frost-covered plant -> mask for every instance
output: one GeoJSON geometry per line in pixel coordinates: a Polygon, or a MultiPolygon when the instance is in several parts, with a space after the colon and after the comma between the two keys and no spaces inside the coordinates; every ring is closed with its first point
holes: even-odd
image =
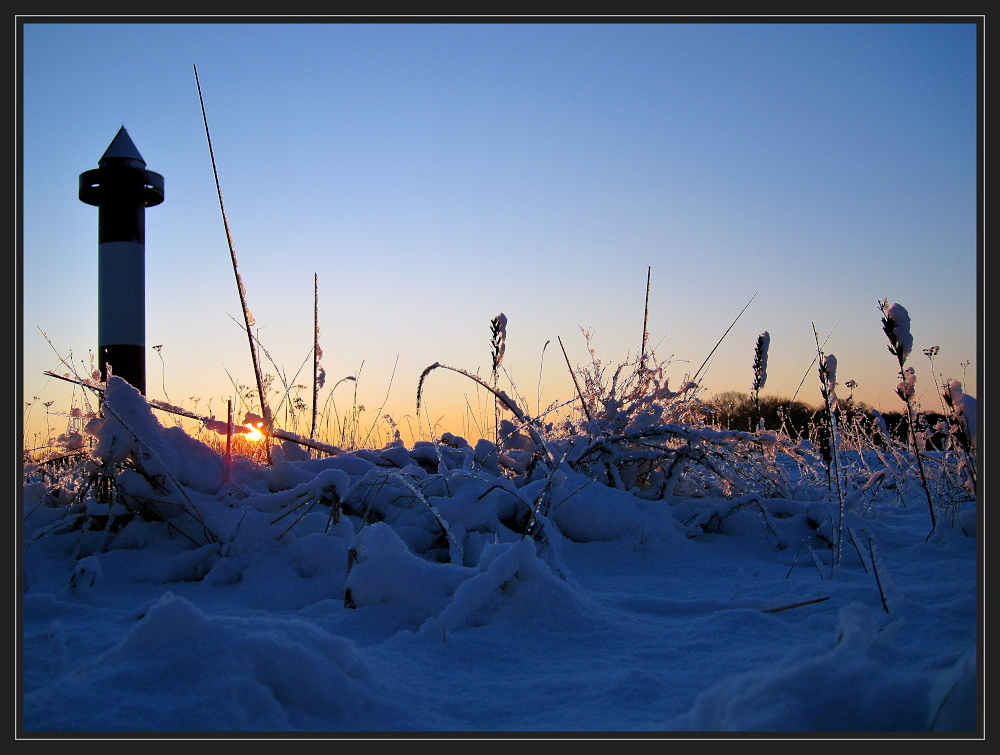
{"type": "Polygon", "coordinates": [[[889,306],[887,298],[880,301],[880,307],[883,313],[882,322],[883,329],[890,343],[889,350],[899,361],[901,370],[912,349],[913,339],[910,329],[910,318],[906,309],[898,303],[889,306]]]}
{"type": "Polygon", "coordinates": [[[768,332],[766,330],[758,336],[753,366],[754,376],[751,392],[755,409],[755,426],[759,425],[761,420],[760,411],[759,392],[766,382],[767,374],[767,362],[770,337],[768,332]]]}
{"type": "Polygon", "coordinates": [[[64,531],[78,531],[82,534],[77,547],[78,553],[104,549],[118,531],[135,519],[160,522],[196,545],[219,542],[193,502],[192,495],[215,491],[222,482],[223,467],[221,458],[206,446],[190,437],[179,427],[161,427],[153,417],[148,403],[136,390],[119,378],[110,376],[103,390],[101,413],[88,421],[85,431],[97,440],[93,448],[77,457],[79,461],[71,472],[74,482],[69,496],[48,497],[49,504],[61,509],[61,516],[53,526],[64,531]],[[203,463],[213,470],[212,480],[192,471],[203,463]]]}
{"type": "MultiPolygon", "coordinates": [[[[491,319],[491,344],[492,366],[492,379],[494,388],[498,386],[499,372],[505,352],[507,318],[502,312],[491,319]]],[[[495,441],[499,446],[499,433],[500,411],[499,400],[495,398],[494,403],[495,427],[495,441]]]]}
{"type": "Polygon", "coordinates": [[[949,435],[948,449],[956,454],[958,458],[956,473],[962,487],[975,499],[977,494],[976,399],[964,393],[960,381],[952,379],[945,385],[942,397],[950,412],[949,435]]]}
{"type": "Polygon", "coordinates": [[[829,441],[832,462],[831,466],[835,482],[839,505],[838,510],[838,526],[835,563],[839,562],[842,555],[843,522],[845,503],[845,494],[840,467],[840,454],[839,433],[837,420],[838,398],[835,390],[837,383],[836,377],[837,363],[836,357],[831,354],[824,355],[820,349],[817,335],[817,343],[819,362],[819,375],[821,386],[821,392],[829,420],[830,434],[829,441]]]}
{"type": "Polygon", "coordinates": [[[502,312],[491,319],[491,334],[492,368],[495,377],[502,363],[505,352],[507,318],[502,312]]]}
{"type": "Polygon", "coordinates": [[[699,385],[686,378],[677,391],[671,390],[666,372],[669,362],[660,362],[651,351],[635,362],[622,362],[611,375],[592,349],[586,332],[591,363],[574,370],[574,379],[580,387],[581,413],[562,425],[562,442],[572,444],[566,455],[573,468],[612,487],[630,490],[644,497],[661,498],[683,493],[698,495],[738,495],[753,490],[774,496],[787,492],[786,482],[775,462],[775,451],[793,448],[788,438],[775,433],[727,431],[704,425],[709,409],[701,402],[699,385]]]}
{"type": "Polygon", "coordinates": [[[565,468],[608,486],[658,500],[681,492],[699,495],[737,495],[756,490],[772,496],[787,493],[786,481],[775,463],[776,450],[794,448],[789,438],[773,433],[752,433],[716,429],[704,424],[705,409],[698,397],[698,385],[686,379],[677,391],[671,389],[665,372],[668,363],[658,361],[653,353],[619,364],[612,373],[594,353],[587,338],[592,361],[571,371],[578,395],[577,411],[558,422],[530,416],[519,402],[467,371],[435,363],[422,372],[417,391],[418,414],[423,383],[430,372],[440,367],[462,373],[493,393],[501,407],[513,416],[500,422],[498,457],[508,476],[521,485],[546,477],[558,468],[565,468]]]}
{"type": "Polygon", "coordinates": [[[931,373],[939,397],[942,397],[942,410],[947,411],[943,398],[943,388],[939,383],[937,373],[935,372],[934,359],[940,352],[940,347],[936,345],[923,349],[923,354],[929,358],[931,373]]]}
{"type": "Polygon", "coordinates": [[[915,458],[919,475],[926,497],[931,520],[931,534],[936,530],[937,522],[935,510],[923,465],[921,452],[917,438],[914,407],[916,376],[913,368],[905,366],[906,360],[912,350],[913,338],[910,329],[910,318],[906,309],[898,303],[889,306],[887,299],[883,299],[879,304],[882,314],[882,327],[889,341],[888,349],[897,359],[900,380],[896,390],[897,394],[905,402],[913,454],[915,458]]]}

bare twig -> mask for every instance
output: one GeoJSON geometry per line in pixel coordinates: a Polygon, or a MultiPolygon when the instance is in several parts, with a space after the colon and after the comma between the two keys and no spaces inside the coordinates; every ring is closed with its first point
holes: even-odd
{"type": "Polygon", "coordinates": [[[890,613],[885,594],[882,581],[878,571],[877,563],[878,559],[876,555],[876,548],[873,540],[870,536],[868,544],[874,574],[881,598],[883,608],[886,613],[890,613]]]}
{"type": "Polygon", "coordinates": [[[829,596],[808,600],[770,609],[762,610],[763,613],[775,613],[795,608],[813,604],[825,601],[829,599],[829,596]]]}

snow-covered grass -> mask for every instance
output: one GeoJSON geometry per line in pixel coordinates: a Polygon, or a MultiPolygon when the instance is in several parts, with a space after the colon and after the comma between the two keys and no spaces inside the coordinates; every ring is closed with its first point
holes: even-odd
{"type": "MultiPolygon", "coordinates": [[[[977,658],[979,567],[975,473],[975,400],[951,382],[946,390],[954,421],[944,450],[923,449],[924,468],[917,474],[912,448],[883,434],[838,449],[833,471],[824,450],[775,430],[731,431],[706,424],[694,382],[671,389],[653,355],[607,373],[598,359],[573,375],[580,395],[575,413],[529,416],[522,401],[465,372],[494,394],[504,417],[495,439],[471,442],[456,435],[322,456],[288,441],[272,447],[270,465],[241,455],[232,460],[175,426],[162,425],[146,400],[117,377],[103,385],[102,413],[89,419],[90,446],[67,434],[62,453],[26,466],[23,502],[23,730],[25,737],[60,732],[313,732],[317,737],[379,732],[562,733],[830,732],[946,732],[975,737],[984,724],[977,658]],[[926,498],[932,499],[938,522],[928,537],[926,498]]],[[[766,348],[758,343],[759,383],[763,386],[766,348]]],[[[831,393],[835,384],[830,356],[824,363],[831,393]]]]}

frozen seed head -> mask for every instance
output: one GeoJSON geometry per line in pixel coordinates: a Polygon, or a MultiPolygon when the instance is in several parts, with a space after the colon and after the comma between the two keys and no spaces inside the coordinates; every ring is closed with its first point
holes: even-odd
{"type": "Polygon", "coordinates": [[[822,359],[820,363],[820,378],[826,388],[832,391],[836,385],[837,358],[832,354],[827,354],[822,359]]]}
{"type": "Polygon", "coordinates": [[[835,390],[837,384],[836,380],[837,360],[833,354],[822,355],[819,361],[819,367],[818,371],[821,384],[821,392],[825,401],[829,407],[835,407],[838,401],[835,390]]]}
{"type": "Polygon", "coordinates": [[[754,374],[753,391],[756,393],[764,386],[767,376],[766,370],[767,366],[767,361],[770,338],[769,333],[765,330],[758,338],[755,352],[754,367],[754,374]]]}
{"type": "Polygon", "coordinates": [[[960,439],[964,438],[966,442],[971,442],[972,446],[976,444],[976,401],[974,397],[964,394],[961,382],[952,378],[946,384],[943,391],[944,400],[952,411],[960,439]]]}
{"type": "Polygon", "coordinates": [[[913,367],[907,367],[902,374],[902,379],[899,383],[896,390],[897,394],[905,401],[909,403],[914,398],[915,392],[916,376],[913,367]]]}
{"type": "Polygon", "coordinates": [[[422,390],[425,379],[430,372],[442,366],[439,362],[435,362],[423,370],[419,378],[416,396],[416,412],[419,417],[422,399],[422,390]]]}
{"type": "Polygon", "coordinates": [[[963,396],[962,384],[960,381],[952,379],[946,385],[944,395],[949,406],[960,404],[963,396]]]}
{"type": "Polygon", "coordinates": [[[491,320],[491,343],[493,359],[493,370],[496,371],[502,362],[505,350],[507,317],[501,312],[491,320]]]}
{"type": "Polygon", "coordinates": [[[910,317],[906,309],[898,303],[889,306],[886,298],[879,303],[883,313],[882,323],[884,331],[890,342],[889,351],[902,363],[910,354],[912,350],[913,340],[910,330],[910,317]]]}

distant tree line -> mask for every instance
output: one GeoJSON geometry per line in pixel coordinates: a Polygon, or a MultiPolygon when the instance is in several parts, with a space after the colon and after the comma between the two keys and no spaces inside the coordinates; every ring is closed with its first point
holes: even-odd
{"type": "MultiPolygon", "coordinates": [[[[742,431],[754,431],[763,422],[763,428],[770,430],[784,430],[791,438],[807,438],[823,446],[829,433],[829,420],[825,408],[818,408],[802,402],[776,396],[761,396],[757,405],[750,394],[736,391],[724,391],[704,401],[707,422],[721,428],[742,431]]],[[[878,443],[879,424],[883,423],[890,437],[903,443],[908,443],[908,419],[904,411],[879,412],[864,403],[850,397],[840,399],[837,415],[839,427],[844,431],[864,436],[878,443]]],[[[917,432],[930,431],[929,444],[941,449],[946,435],[936,429],[945,418],[941,413],[925,412],[916,416],[917,432]]]]}
{"type": "Polygon", "coordinates": [[[715,395],[704,402],[708,413],[706,421],[721,428],[740,431],[753,431],[758,427],[762,418],[765,429],[778,430],[784,427],[790,436],[797,437],[806,434],[817,409],[803,402],[775,396],[761,396],[757,405],[749,393],[735,391],[726,391],[715,395]]]}

